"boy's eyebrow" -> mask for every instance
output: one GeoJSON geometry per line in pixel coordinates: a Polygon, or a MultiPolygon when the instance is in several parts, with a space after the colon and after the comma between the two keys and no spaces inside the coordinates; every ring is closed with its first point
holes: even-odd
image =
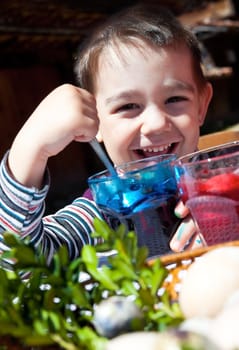
{"type": "MultiPolygon", "coordinates": [[[[168,88],[176,90],[183,90],[193,92],[195,92],[195,87],[191,84],[184,82],[176,80],[172,80],[170,79],[164,83],[164,85],[167,89],[168,88]]],[[[108,97],[105,101],[106,105],[107,105],[113,102],[116,102],[121,99],[131,99],[131,98],[136,96],[137,94],[137,92],[133,90],[129,90],[127,91],[118,93],[118,94],[108,97]]]]}
{"type": "Polygon", "coordinates": [[[136,95],[135,91],[125,91],[127,92],[122,92],[115,95],[109,97],[105,99],[106,104],[111,104],[109,103],[115,102],[120,99],[129,99],[136,95]]]}
{"type": "Polygon", "coordinates": [[[195,92],[195,87],[191,84],[184,82],[176,80],[171,80],[171,79],[167,81],[164,84],[165,87],[176,89],[187,90],[185,91],[195,92]]]}

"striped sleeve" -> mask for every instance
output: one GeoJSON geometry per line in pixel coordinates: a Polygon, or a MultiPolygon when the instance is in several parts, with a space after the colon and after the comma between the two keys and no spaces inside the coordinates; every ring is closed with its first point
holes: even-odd
{"type": "Polygon", "coordinates": [[[73,203],[60,210],[53,215],[43,217],[45,206],[45,199],[47,195],[49,187],[49,174],[46,174],[44,187],[40,190],[23,186],[14,180],[9,173],[7,166],[7,153],[0,165],[0,252],[8,249],[3,243],[2,235],[5,230],[19,234],[23,237],[29,237],[36,247],[40,246],[44,254],[50,259],[57,248],[64,243],[68,248],[69,254],[72,259],[78,256],[83,245],[88,244],[96,244],[97,242],[92,239],[91,234],[93,227],[93,221],[95,217],[102,218],[100,210],[92,200],[82,197],[77,198],[73,203]]]}
{"type": "Polygon", "coordinates": [[[28,188],[15,181],[11,176],[7,166],[7,158],[8,154],[6,154],[0,165],[0,225],[1,231],[6,230],[16,233],[21,232],[22,236],[27,235],[38,226],[44,211],[44,201],[49,188],[49,176],[46,176],[46,184],[41,191],[33,187],[28,188]]]}

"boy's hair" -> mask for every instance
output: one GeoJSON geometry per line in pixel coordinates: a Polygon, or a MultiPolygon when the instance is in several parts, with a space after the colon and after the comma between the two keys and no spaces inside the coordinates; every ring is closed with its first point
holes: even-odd
{"type": "Polygon", "coordinates": [[[98,71],[98,63],[101,53],[108,47],[116,47],[120,50],[120,44],[133,45],[142,48],[142,43],[146,43],[156,48],[165,47],[172,47],[176,49],[183,46],[188,48],[191,53],[195,78],[198,83],[199,87],[204,86],[205,82],[201,65],[201,54],[198,41],[191,31],[185,28],[173,14],[167,8],[157,5],[141,5],[126,8],[108,18],[105,22],[93,30],[91,34],[82,44],[79,48],[77,61],[75,66],[75,70],[79,86],[93,93],[94,91],[94,80],[98,71]]]}

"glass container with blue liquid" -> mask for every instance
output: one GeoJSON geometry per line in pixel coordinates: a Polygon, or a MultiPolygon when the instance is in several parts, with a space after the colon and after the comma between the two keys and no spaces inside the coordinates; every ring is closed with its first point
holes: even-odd
{"type": "Polygon", "coordinates": [[[156,156],[125,163],[119,166],[115,167],[116,173],[111,175],[108,170],[103,171],[92,176],[88,180],[89,185],[93,195],[94,200],[104,213],[106,217],[112,217],[116,218],[127,226],[129,230],[134,230],[137,234],[139,246],[147,246],[149,250],[149,257],[170,253],[169,242],[179,223],[179,219],[174,215],[174,209],[178,200],[178,193],[173,164],[176,159],[175,155],[163,154],[165,155],[156,156]]]}

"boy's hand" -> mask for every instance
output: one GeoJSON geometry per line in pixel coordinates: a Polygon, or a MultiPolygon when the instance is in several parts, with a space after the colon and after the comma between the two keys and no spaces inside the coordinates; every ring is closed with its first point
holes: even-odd
{"type": "Polygon", "coordinates": [[[178,252],[191,249],[198,248],[205,245],[200,235],[198,234],[197,233],[197,229],[187,207],[184,205],[182,201],[181,200],[177,206],[176,205],[175,212],[176,216],[177,216],[184,219],[180,225],[179,226],[170,243],[170,247],[174,252],[178,252]]]}
{"type": "Polygon", "coordinates": [[[40,187],[48,158],[59,153],[69,144],[74,140],[83,142],[91,140],[96,134],[98,130],[98,121],[95,98],[89,92],[69,84],[64,84],[51,92],[39,105],[23,126],[14,141],[9,156],[9,168],[15,178],[21,183],[27,186],[31,186],[40,187]]]}

